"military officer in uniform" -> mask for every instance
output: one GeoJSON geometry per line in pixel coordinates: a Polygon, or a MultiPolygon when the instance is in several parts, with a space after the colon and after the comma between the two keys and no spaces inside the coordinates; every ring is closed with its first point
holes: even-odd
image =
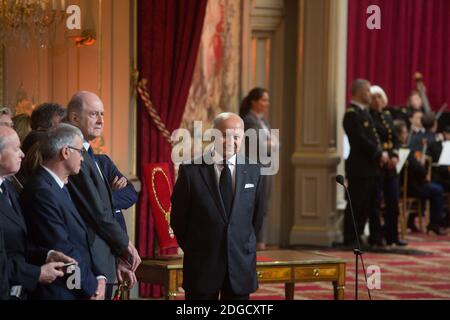
{"type": "Polygon", "coordinates": [[[383,195],[385,206],[384,224],[383,231],[384,237],[388,245],[396,245],[403,246],[408,245],[406,241],[399,239],[398,230],[398,219],[399,211],[398,206],[400,194],[399,191],[399,181],[396,169],[399,157],[398,151],[400,143],[396,135],[393,120],[390,111],[386,110],[388,99],[386,94],[382,88],[378,86],[372,86],[370,89],[372,96],[372,101],[370,107],[370,113],[374,121],[375,125],[382,147],[383,151],[387,152],[389,156],[389,160],[381,169],[381,175],[377,191],[377,201],[376,206],[371,209],[375,211],[373,214],[377,214],[380,210],[381,200],[383,195]]]}
{"type": "MultiPolygon", "coordinates": [[[[352,99],[350,105],[345,114],[343,122],[344,129],[348,137],[350,145],[350,154],[345,164],[346,175],[348,182],[348,187],[353,205],[358,237],[363,234],[364,227],[368,217],[370,230],[369,244],[375,246],[382,246],[380,216],[370,209],[376,207],[376,200],[378,181],[380,174],[380,165],[386,165],[389,159],[388,152],[382,150],[381,143],[374,124],[372,117],[367,109],[371,101],[370,82],[363,79],[358,79],[352,82],[351,89],[352,99]]],[[[349,246],[354,245],[356,240],[351,215],[350,207],[348,203],[345,213],[344,220],[344,244],[349,246]]]]}

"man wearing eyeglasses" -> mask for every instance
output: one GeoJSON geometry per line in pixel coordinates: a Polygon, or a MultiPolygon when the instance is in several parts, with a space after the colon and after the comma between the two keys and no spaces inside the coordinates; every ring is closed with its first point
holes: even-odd
{"type": "Polygon", "coordinates": [[[20,142],[16,132],[10,127],[0,125],[0,227],[3,234],[4,245],[3,252],[6,256],[7,261],[6,272],[4,267],[0,271],[7,273],[0,276],[8,278],[9,286],[7,294],[9,299],[26,299],[36,288],[38,284],[48,284],[63,276],[61,268],[65,263],[69,263],[74,260],[58,251],[46,249],[28,241],[28,230],[25,222],[24,215],[14,188],[8,178],[16,173],[19,169],[23,158],[23,154],[20,148],[20,142]]]}
{"type": "MultiPolygon", "coordinates": [[[[42,156],[42,163],[25,187],[21,195],[21,203],[27,214],[28,225],[30,226],[30,238],[36,243],[44,247],[51,247],[75,259],[80,276],[79,286],[72,285],[68,277],[59,279],[52,284],[38,287],[34,298],[49,300],[77,300],[82,299],[103,300],[105,294],[106,278],[93,262],[92,251],[88,239],[87,226],[74,205],[66,186],[69,176],[78,174],[83,160],[83,135],[79,129],[69,124],[61,124],[56,128],[50,131],[40,143],[40,149],[42,156]]],[[[70,270],[69,274],[73,274],[75,270],[70,270]]]]}
{"type": "Polygon", "coordinates": [[[81,130],[85,140],[83,144],[86,151],[83,155],[84,159],[79,175],[69,177],[69,190],[72,198],[78,210],[88,225],[91,235],[91,244],[96,262],[102,269],[108,279],[106,298],[110,298],[112,294],[112,284],[116,276],[120,279],[124,279],[132,284],[137,281],[134,273],[141,261],[136,249],[129,239],[125,231],[116,220],[114,214],[114,207],[111,189],[107,177],[102,171],[96,160],[93,150],[89,142],[101,136],[104,125],[104,106],[99,97],[92,92],[82,91],[75,94],[68,103],[67,112],[68,122],[81,130]]]}

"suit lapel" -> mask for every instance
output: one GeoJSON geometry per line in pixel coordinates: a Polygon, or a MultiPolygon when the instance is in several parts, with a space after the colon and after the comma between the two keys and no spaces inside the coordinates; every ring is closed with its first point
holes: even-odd
{"type": "MultiPolygon", "coordinates": [[[[24,230],[26,230],[26,227],[25,222],[21,213],[22,212],[16,212],[16,210],[12,207],[11,206],[5,197],[1,196],[0,199],[0,212],[7,218],[8,218],[18,225],[24,230]]],[[[10,200],[14,202],[14,198],[10,200]]],[[[15,197],[10,197],[13,198],[15,197]]]]}
{"type": "Polygon", "coordinates": [[[101,169],[96,163],[95,154],[94,156],[88,155],[90,154],[86,152],[84,156],[87,166],[89,169],[91,178],[92,178],[98,188],[101,188],[100,184],[103,184],[108,194],[109,199],[104,199],[104,201],[108,200],[112,203],[112,193],[111,189],[107,180],[106,181],[107,177],[101,169]]]}
{"type": "Polygon", "coordinates": [[[218,208],[223,219],[226,223],[228,222],[228,218],[221,198],[219,189],[216,176],[214,165],[202,165],[200,169],[201,173],[201,174],[211,193],[216,203],[217,208],[218,208]]]}
{"type": "MultiPolygon", "coordinates": [[[[68,198],[67,202],[69,203],[69,209],[77,222],[79,223],[83,230],[87,231],[86,226],[84,222],[76,209],[74,204],[68,198]]],[[[64,195],[66,198],[67,200],[67,195],[65,194],[64,195]]],[[[60,191],[60,192],[65,193],[65,192],[61,190],[60,191]]]]}
{"type": "Polygon", "coordinates": [[[100,171],[103,178],[103,180],[100,176],[102,182],[103,182],[108,192],[110,199],[112,199],[112,192],[111,188],[109,184],[108,177],[110,175],[106,175],[105,172],[100,165],[101,162],[99,158],[94,155],[94,156],[96,163],[94,161],[95,169],[97,169],[97,172],[100,171]]]}
{"type": "Polygon", "coordinates": [[[65,200],[65,203],[69,205],[68,206],[64,206],[67,208],[82,227],[84,229],[86,229],[84,223],[79,215],[70,199],[64,190],[61,189],[54,179],[45,169],[41,168],[38,174],[39,174],[46,183],[48,183],[53,190],[54,193],[60,197],[65,200]]]}

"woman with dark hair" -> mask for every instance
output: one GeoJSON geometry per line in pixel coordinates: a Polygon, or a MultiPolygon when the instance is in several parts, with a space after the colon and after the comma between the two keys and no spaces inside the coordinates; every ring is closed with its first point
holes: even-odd
{"type": "MultiPolygon", "coordinates": [[[[264,115],[268,109],[270,102],[269,92],[265,89],[257,87],[251,90],[247,96],[242,101],[239,114],[244,121],[245,131],[251,129],[256,130],[257,138],[257,154],[250,154],[249,141],[247,137],[245,139],[246,156],[252,160],[266,167],[268,164],[260,159],[259,150],[262,143],[266,143],[267,156],[270,157],[271,153],[271,146],[275,143],[273,138],[271,136],[269,123],[264,119],[264,115]]],[[[260,231],[257,235],[257,250],[264,250],[266,246],[267,213],[269,209],[271,189],[271,177],[267,175],[263,177],[266,179],[266,186],[265,195],[263,198],[265,202],[263,205],[264,211],[264,220],[263,225],[260,231]]]]}
{"type": "Polygon", "coordinates": [[[252,89],[248,94],[243,100],[241,104],[239,115],[242,119],[248,115],[250,111],[254,111],[258,114],[264,113],[267,109],[270,103],[268,91],[262,88],[257,87],[252,89]]]}

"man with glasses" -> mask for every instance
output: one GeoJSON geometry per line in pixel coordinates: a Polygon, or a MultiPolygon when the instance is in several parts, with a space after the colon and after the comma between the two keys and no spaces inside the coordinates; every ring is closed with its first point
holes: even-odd
{"type": "Polygon", "coordinates": [[[66,186],[71,175],[76,175],[80,170],[83,159],[83,135],[79,129],[69,124],[60,124],[57,128],[49,131],[45,139],[41,140],[40,147],[42,158],[42,163],[30,180],[21,194],[21,203],[27,213],[28,224],[30,228],[30,236],[33,241],[43,247],[51,247],[75,259],[78,263],[77,267],[80,275],[80,286],[71,287],[67,278],[60,278],[52,284],[38,287],[35,297],[39,299],[52,300],[58,299],[71,300],[86,299],[103,300],[105,293],[106,278],[96,266],[92,260],[93,253],[88,240],[87,226],[73,203],[66,186]]]}
{"type": "Polygon", "coordinates": [[[74,260],[58,251],[47,249],[52,249],[52,247],[41,247],[29,241],[27,227],[22,209],[18,201],[18,198],[14,188],[8,179],[18,171],[22,162],[23,154],[20,148],[20,142],[16,132],[10,127],[0,125],[0,228],[2,229],[4,244],[3,253],[6,255],[7,263],[6,271],[1,271],[7,273],[1,277],[8,277],[9,286],[7,294],[9,299],[26,299],[36,288],[38,284],[48,284],[63,276],[61,269],[64,263],[69,263],[74,260]]]}
{"type": "Polygon", "coordinates": [[[112,294],[112,285],[116,276],[120,279],[124,279],[132,284],[136,282],[134,272],[141,261],[136,249],[129,239],[126,232],[115,219],[114,212],[114,207],[111,189],[107,176],[103,173],[95,158],[93,150],[89,142],[101,136],[104,125],[104,106],[99,97],[92,92],[82,91],[75,94],[68,103],[67,112],[67,118],[69,123],[79,128],[83,134],[85,140],[83,144],[86,151],[83,155],[84,160],[79,174],[69,178],[69,190],[72,198],[79,212],[87,223],[91,237],[91,244],[96,262],[102,269],[108,280],[106,299],[110,298],[112,294]],[[118,269],[119,273],[115,274],[118,269]]]}

